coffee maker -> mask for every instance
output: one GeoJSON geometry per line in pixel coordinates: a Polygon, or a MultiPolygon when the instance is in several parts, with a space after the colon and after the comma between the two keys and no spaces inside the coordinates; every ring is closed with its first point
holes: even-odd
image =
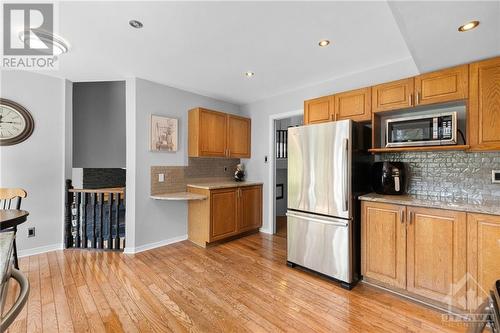
{"type": "Polygon", "coordinates": [[[376,162],[372,165],[371,174],[371,182],[373,190],[378,194],[393,195],[400,195],[405,194],[407,183],[406,170],[407,168],[404,162],[389,162],[385,161],[383,162],[376,162]]]}

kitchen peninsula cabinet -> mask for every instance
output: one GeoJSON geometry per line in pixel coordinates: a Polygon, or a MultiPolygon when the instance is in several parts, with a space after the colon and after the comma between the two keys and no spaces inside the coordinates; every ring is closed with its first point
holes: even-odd
{"type": "Polygon", "coordinates": [[[190,201],[188,204],[188,239],[194,243],[205,248],[208,244],[259,229],[262,225],[262,185],[260,184],[242,184],[244,185],[233,184],[230,188],[225,185],[188,185],[188,192],[198,194],[204,195],[208,198],[204,200],[190,201]]]}

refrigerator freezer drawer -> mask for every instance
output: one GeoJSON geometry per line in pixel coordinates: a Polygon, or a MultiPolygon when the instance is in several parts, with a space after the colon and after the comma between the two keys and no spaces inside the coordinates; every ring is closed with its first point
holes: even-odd
{"type": "Polygon", "coordinates": [[[287,214],[287,251],[287,260],[291,262],[337,279],[348,283],[352,282],[350,251],[350,236],[348,220],[337,219],[308,214],[289,211],[287,214]]]}

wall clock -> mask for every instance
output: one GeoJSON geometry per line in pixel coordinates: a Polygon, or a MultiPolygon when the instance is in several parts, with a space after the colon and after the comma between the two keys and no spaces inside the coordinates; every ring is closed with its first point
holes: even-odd
{"type": "Polygon", "coordinates": [[[14,145],[22,142],[29,138],[33,132],[34,128],[34,121],[32,116],[24,107],[17,103],[7,99],[0,98],[0,146],[14,145]]]}

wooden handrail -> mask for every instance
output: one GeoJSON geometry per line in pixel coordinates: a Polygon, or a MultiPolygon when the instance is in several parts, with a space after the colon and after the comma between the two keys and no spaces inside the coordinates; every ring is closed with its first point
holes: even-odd
{"type": "Polygon", "coordinates": [[[123,194],[125,191],[125,187],[120,187],[116,188],[109,188],[89,189],[70,189],[67,191],[74,193],[78,192],[81,193],[118,193],[123,194]]]}

